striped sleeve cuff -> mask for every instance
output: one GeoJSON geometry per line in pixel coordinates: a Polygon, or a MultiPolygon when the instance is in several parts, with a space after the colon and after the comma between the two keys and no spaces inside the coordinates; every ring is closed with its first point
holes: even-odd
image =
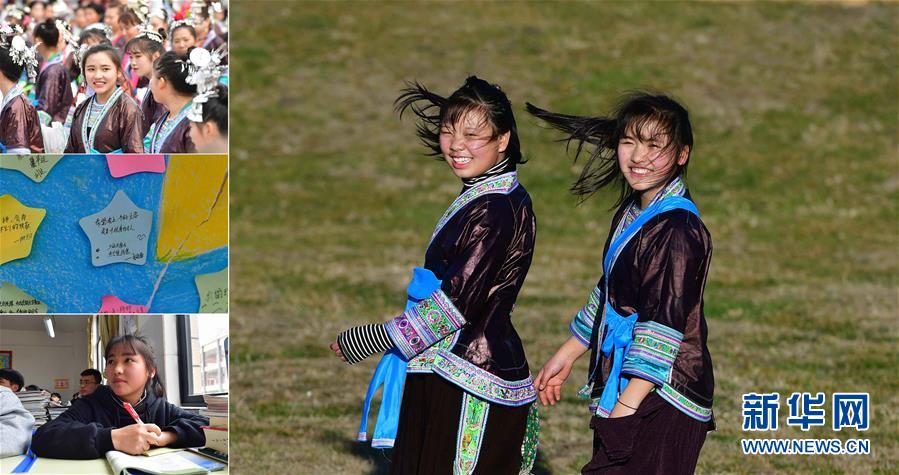
{"type": "Polygon", "coordinates": [[[581,309],[572,321],[569,327],[571,334],[581,343],[585,346],[589,347],[596,314],[604,299],[602,291],[598,286],[593,289],[586,305],[581,309]]]}
{"type": "Polygon", "coordinates": [[[340,349],[349,364],[354,364],[359,362],[373,354],[383,352],[392,347],[393,345],[389,338],[386,330],[383,324],[370,324],[351,328],[339,334],[337,340],[340,349]]]}
{"type": "Polygon", "coordinates": [[[660,386],[669,382],[671,370],[678,353],[683,336],[681,332],[653,321],[648,321],[635,324],[633,342],[623,361],[621,374],[627,374],[650,381],[660,386]]]}
{"type": "Polygon", "coordinates": [[[443,291],[438,289],[427,298],[422,300],[397,317],[387,322],[385,326],[390,339],[406,358],[410,359],[436,343],[448,335],[460,329],[466,322],[465,318],[443,291]]]}

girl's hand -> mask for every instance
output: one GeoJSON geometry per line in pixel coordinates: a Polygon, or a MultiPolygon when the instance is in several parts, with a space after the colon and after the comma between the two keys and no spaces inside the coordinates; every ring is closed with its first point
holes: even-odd
{"type": "Polygon", "coordinates": [[[562,345],[553,357],[548,360],[538,374],[534,384],[537,389],[540,400],[544,407],[548,404],[553,405],[561,399],[561,386],[567,379],[575,361],[589,349],[572,336],[562,345]]]}
{"type": "Polygon", "coordinates": [[[543,405],[553,405],[561,399],[561,387],[570,374],[574,361],[567,358],[563,355],[558,353],[545,363],[543,367],[538,374],[534,384],[538,391],[538,397],[543,405]]]}
{"type": "Polygon", "coordinates": [[[151,445],[158,445],[159,437],[162,432],[158,426],[154,424],[134,424],[121,428],[111,430],[111,436],[114,448],[119,451],[132,455],[139,455],[149,450],[151,445]]]}
{"type": "Polygon", "coordinates": [[[174,444],[177,440],[177,433],[170,431],[162,431],[158,438],[156,445],[158,447],[165,447],[174,444]]]}
{"type": "Polygon", "coordinates": [[[338,344],[337,341],[333,341],[329,346],[331,350],[335,352],[335,355],[339,358],[344,362],[347,363],[346,359],[342,353],[338,344]]]}

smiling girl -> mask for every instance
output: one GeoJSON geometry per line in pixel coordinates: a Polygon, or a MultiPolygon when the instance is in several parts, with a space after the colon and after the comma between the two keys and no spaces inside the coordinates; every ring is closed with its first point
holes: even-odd
{"type": "Polygon", "coordinates": [[[76,399],[65,413],[40,427],[33,437],[32,449],[37,456],[68,459],[90,459],[103,457],[111,449],[134,455],[141,454],[153,447],[199,447],[205,445],[205,437],[201,426],[208,424],[208,418],[189,413],[167,402],[164,389],[159,377],[153,348],[146,338],[128,334],[112,339],[105,348],[107,386],[99,386],[92,394],[76,399]],[[143,423],[137,423],[124,407],[124,403],[130,404],[143,423]]]}
{"type": "Polygon", "coordinates": [[[607,186],[618,189],[617,209],[604,250],[603,274],[587,303],[568,326],[572,335],[542,368],[535,382],[543,405],[559,402],[562,388],[577,358],[592,349],[587,384],[579,394],[592,400],[593,456],[581,473],[693,473],[707,431],[715,429],[711,410],[714,385],[711,358],[706,344],[707,328],[703,312],[703,293],[711,256],[711,239],[685,186],[684,177],[694,142],[687,110],[667,96],[636,93],[626,97],[612,117],[582,117],[551,113],[528,104],[529,112],[569,135],[568,140],[577,142],[579,156],[587,143],[595,147],[572,191],[584,198],[607,186]]]}
{"type": "MultiPolygon", "coordinates": [[[[442,97],[417,84],[405,90],[396,102],[399,113],[409,110],[419,118],[418,135],[434,156],[439,157],[462,183],[462,190],[440,219],[425,253],[424,268],[415,268],[406,311],[387,323],[358,326],[341,333],[330,348],[347,363],[354,364],[372,354],[390,350],[383,363],[394,355],[402,359],[405,378],[395,440],[379,446],[394,446],[392,474],[422,473],[435,474],[465,473],[508,474],[529,473],[536,452],[537,422],[533,402],[537,398],[522,343],[512,323],[512,309],[530,266],[535,245],[536,221],[529,194],[518,181],[517,167],[523,160],[510,100],[498,87],[472,75],[450,97],[442,97]]],[[[392,392],[385,381],[385,402],[392,392]]]]}
{"type": "Polygon", "coordinates": [[[94,91],[93,95],[77,106],[73,118],[69,137],[65,153],[140,153],[144,152],[141,131],[142,121],[139,106],[117,83],[122,73],[120,57],[116,48],[108,44],[99,44],[89,48],[84,54],[81,61],[85,84],[94,91]]]}

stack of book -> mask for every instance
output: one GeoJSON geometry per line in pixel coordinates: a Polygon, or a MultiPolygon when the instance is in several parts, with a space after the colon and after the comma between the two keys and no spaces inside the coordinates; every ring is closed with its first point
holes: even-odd
{"type": "Polygon", "coordinates": [[[49,417],[49,420],[54,420],[67,410],[68,410],[69,406],[61,403],[50,401],[47,406],[47,409],[49,417]]]}
{"type": "Polygon", "coordinates": [[[49,401],[49,392],[38,390],[33,391],[21,391],[16,393],[25,409],[31,413],[35,420],[35,428],[39,427],[48,421],[48,413],[46,407],[49,401]]]}
{"type": "Polygon", "coordinates": [[[210,421],[209,425],[203,427],[206,438],[206,449],[217,452],[218,458],[223,458],[227,461],[228,447],[228,394],[223,395],[204,395],[204,400],[208,408],[200,410],[200,415],[208,417],[210,421]]]}

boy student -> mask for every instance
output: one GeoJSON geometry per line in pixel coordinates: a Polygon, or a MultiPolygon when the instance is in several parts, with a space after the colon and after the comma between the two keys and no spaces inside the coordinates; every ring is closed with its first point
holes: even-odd
{"type": "MultiPolygon", "coordinates": [[[[30,445],[32,432],[34,424],[34,418],[29,411],[25,410],[20,400],[8,385],[9,380],[4,377],[0,377],[0,436],[0,458],[14,456],[25,453],[30,445]]],[[[13,370],[2,369],[3,372],[13,370]]]]}
{"type": "Polygon", "coordinates": [[[20,372],[10,368],[0,369],[0,386],[5,386],[15,393],[19,392],[25,385],[24,378],[20,372]]]}
{"type": "Polygon", "coordinates": [[[97,369],[91,368],[90,369],[86,369],[80,373],[79,388],[78,397],[83,397],[91,394],[101,385],[102,379],[101,373],[97,369]]]}

